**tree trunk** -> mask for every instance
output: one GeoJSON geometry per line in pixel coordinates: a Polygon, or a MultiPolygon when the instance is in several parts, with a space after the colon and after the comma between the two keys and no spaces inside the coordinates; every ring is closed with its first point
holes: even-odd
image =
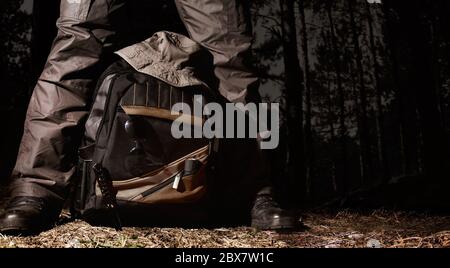
{"type": "MultiPolygon", "coordinates": [[[[360,145],[363,141],[362,139],[362,135],[361,130],[364,128],[360,125],[362,124],[361,116],[360,101],[360,92],[358,88],[358,83],[357,78],[354,77],[356,76],[351,76],[352,88],[352,96],[356,107],[355,110],[357,121],[357,136],[358,134],[360,145]]],[[[364,156],[363,151],[361,145],[360,146],[359,154],[360,174],[360,182],[362,186],[366,182],[365,175],[367,171],[365,168],[366,165],[364,156]]],[[[349,69],[356,73],[356,68],[353,63],[349,63],[349,69]]]]}
{"type": "Polygon", "coordinates": [[[400,163],[401,167],[400,171],[402,176],[413,175],[415,170],[414,163],[417,156],[414,149],[416,142],[412,143],[412,139],[417,140],[417,130],[415,127],[415,112],[410,112],[415,110],[411,95],[412,95],[401,81],[401,75],[399,57],[399,45],[397,40],[399,37],[398,25],[394,19],[392,6],[390,0],[381,2],[384,15],[385,29],[385,39],[389,52],[389,56],[391,64],[391,72],[395,90],[395,106],[398,114],[399,140],[400,163]]]}
{"type": "Polygon", "coordinates": [[[299,201],[299,188],[303,198],[305,187],[304,146],[303,119],[303,105],[302,94],[304,90],[304,86],[303,71],[300,64],[298,56],[298,46],[296,25],[294,9],[294,0],[280,0],[280,4],[282,27],[282,44],[284,52],[283,55],[285,70],[285,83],[286,89],[285,93],[287,113],[288,142],[289,146],[288,168],[289,176],[292,186],[296,193],[292,193],[294,201],[299,201]]]}
{"type": "Polygon", "coordinates": [[[442,97],[442,79],[441,74],[442,70],[440,60],[440,44],[446,42],[440,36],[440,32],[444,30],[441,29],[438,21],[442,19],[439,13],[439,6],[435,6],[433,10],[434,17],[432,19],[431,26],[430,24],[431,29],[432,57],[432,61],[434,77],[436,82],[436,90],[438,99],[439,107],[439,111],[441,115],[441,123],[443,127],[447,126],[447,120],[445,114],[445,102],[442,97]]]}
{"type": "Polygon", "coordinates": [[[428,11],[428,1],[413,0],[407,8],[401,5],[397,6],[398,13],[403,26],[406,33],[407,39],[411,47],[412,68],[411,79],[414,86],[412,89],[415,93],[417,97],[417,107],[423,140],[423,157],[424,171],[431,184],[438,185],[449,185],[448,178],[443,176],[448,158],[448,153],[446,149],[447,142],[440,118],[441,118],[436,90],[436,81],[433,73],[432,58],[431,51],[432,53],[431,35],[429,21],[422,17],[420,13],[428,11]]]}
{"type": "Polygon", "coordinates": [[[340,58],[340,54],[337,37],[335,31],[335,25],[332,13],[332,7],[333,1],[327,1],[326,5],[326,10],[329,22],[330,32],[331,36],[330,37],[331,41],[334,66],[336,74],[336,78],[337,90],[339,101],[339,133],[341,157],[341,163],[338,182],[338,187],[340,188],[338,191],[341,196],[345,195],[348,190],[347,181],[348,177],[347,158],[347,143],[346,139],[347,135],[347,128],[345,122],[346,117],[345,100],[345,95],[342,80],[342,72],[340,58]]]}
{"type": "Polygon", "coordinates": [[[298,4],[299,8],[300,19],[302,26],[301,37],[302,51],[304,63],[305,87],[305,152],[306,168],[305,172],[306,187],[306,193],[307,197],[311,199],[312,188],[312,179],[314,172],[314,152],[312,132],[312,110],[311,87],[311,75],[310,70],[308,30],[307,28],[305,12],[305,8],[304,4],[305,0],[300,0],[298,4]]]}
{"type": "Polygon", "coordinates": [[[359,100],[358,118],[359,124],[359,135],[361,166],[361,178],[363,183],[368,180],[372,180],[372,171],[370,147],[370,137],[367,117],[368,113],[367,108],[368,107],[367,100],[367,92],[365,84],[364,73],[363,59],[361,47],[359,41],[359,35],[355,18],[355,0],[348,0],[348,7],[349,11],[351,28],[353,45],[356,58],[356,64],[358,76],[359,100]]]}
{"type": "Polygon", "coordinates": [[[380,66],[378,62],[378,56],[373,26],[373,19],[371,11],[370,3],[366,2],[366,7],[368,22],[369,30],[370,50],[373,62],[374,78],[376,93],[376,115],[377,137],[378,157],[382,167],[382,181],[387,184],[391,178],[390,169],[387,157],[387,146],[385,140],[385,136],[384,117],[382,101],[383,90],[381,86],[381,82],[380,76],[381,70],[380,66]]]}
{"type": "MultiPolygon", "coordinates": [[[[335,130],[332,118],[333,118],[333,111],[334,113],[332,98],[332,93],[331,80],[329,77],[327,84],[328,93],[327,95],[328,117],[329,130],[331,143],[334,143],[336,140],[335,134],[335,130]]],[[[337,163],[338,161],[335,153],[333,151],[332,153],[333,157],[332,158],[331,179],[331,181],[333,188],[336,194],[340,190],[338,184],[336,170],[337,163]]],[[[327,78],[331,75],[327,74],[327,78]]]]}
{"type": "MultiPolygon", "coordinates": [[[[327,115],[328,119],[327,121],[329,130],[330,138],[330,144],[334,144],[336,141],[334,122],[333,118],[334,118],[333,96],[332,85],[332,81],[333,79],[330,71],[326,71],[326,80],[327,84],[326,99],[327,115]]],[[[332,157],[331,176],[331,182],[334,192],[338,194],[338,188],[337,173],[336,168],[338,161],[337,155],[334,150],[330,152],[332,157]]],[[[324,30],[322,30],[321,35],[326,48],[332,47],[329,44],[329,38],[326,34],[324,30]]]]}

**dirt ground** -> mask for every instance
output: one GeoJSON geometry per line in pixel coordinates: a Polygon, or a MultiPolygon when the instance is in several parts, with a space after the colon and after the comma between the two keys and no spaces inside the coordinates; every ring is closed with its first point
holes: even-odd
{"type": "Polygon", "coordinates": [[[259,231],[250,228],[216,229],[212,230],[202,229],[191,230],[185,229],[137,228],[126,228],[121,232],[106,228],[93,227],[81,221],[70,222],[62,224],[53,229],[35,237],[8,237],[0,235],[0,247],[43,247],[76,248],[134,247],[161,248],[226,248],[230,247],[245,248],[253,247],[262,248],[279,248],[302,247],[325,248],[347,248],[364,247],[409,248],[424,247],[433,248],[450,247],[450,216],[431,216],[401,212],[376,211],[364,214],[346,211],[337,213],[312,213],[305,215],[304,222],[307,230],[291,233],[282,233],[259,231]]]}

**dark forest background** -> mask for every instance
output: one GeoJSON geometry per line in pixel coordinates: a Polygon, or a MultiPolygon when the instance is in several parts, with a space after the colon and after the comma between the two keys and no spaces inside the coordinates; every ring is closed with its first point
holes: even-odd
{"type": "MultiPolygon", "coordinates": [[[[263,82],[261,93],[265,100],[280,102],[283,108],[282,143],[272,156],[272,161],[282,187],[290,190],[292,204],[329,204],[366,206],[447,207],[450,186],[450,107],[450,2],[443,0],[411,0],[407,1],[383,0],[259,0],[253,2],[252,10],[255,34],[254,59],[263,82]]],[[[0,178],[6,180],[14,162],[27,103],[33,86],[45,62],[55,31],[55,23],[59,9],[59,0],[35,0],[32,13],[26,12],[21,0],[0,1],[0,112],[3,125],[0,135],[0,178]]],[[[155,29],[182,30],[171,1],[135,1],[142,16],[135,15],[130,31],[139,41],[143,26],[152,25],[155,29]],[[140,5],[151,5],[151,9],[143,9],[140,5]]]]}

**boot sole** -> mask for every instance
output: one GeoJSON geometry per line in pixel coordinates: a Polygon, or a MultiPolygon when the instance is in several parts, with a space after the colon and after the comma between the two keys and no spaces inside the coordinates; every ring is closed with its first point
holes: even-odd
{"type": "Polygon", "coordinates": [[[43,231],[48,229],[50,227],[33,227],[26,223],[26,221],[19,219],[14,220],[8,223],[3,223],[1,227],[0,228],[0,233],[5,235],[16,236],[30,236],[37,235],[43,231]]]}

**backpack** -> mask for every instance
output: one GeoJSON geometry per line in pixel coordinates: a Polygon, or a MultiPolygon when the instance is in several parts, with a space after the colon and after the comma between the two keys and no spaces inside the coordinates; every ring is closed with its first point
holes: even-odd
{"type": "Polygon", "coordinates": [[[165,226],[190,227],[245,224],[249,222],[250,210],[257,191],[266,184],[267,166],[261,157],[256,140],[248,139],[238,139],[174,138],[171,130],[174,120],[186,122],[192,133],[204,124],[208,118],[203,115],[193,115],[183,109],[179,114],[171,114],[172,104],[187,105],[195,110],[194,97],[200,95],[203,99],[201,108],[212,101],[224,106],[228,101],[217,92],[211,90],[205,82],[215,75],[211,73],[210,55],[195,42],[180,34],[163,31],[155,33],[151,38],[115,52],[120,57],[103,73],[98,81],[85,127],[85,132],[79,152],[79,165],[71,200],[72,215],[95,225],[114,225],[118,230],[122,225],[165,226]]]}
{"type": "MultiPolygon", "coordinates": [[[[203,95],[206,104],[214,98],[205,86],[176,87],[154,77],[137,71],[123,59],[119,59],[106,70],[99,80],[87,122],[83,145],[79,151],[79,173],[72,212],[76,216],[95,224],[109,225],[113,224],[118,230],[122,226],[122,215],[133,214],[142,222],[143,218],[142,210],[147,215],[152,215],[149,211],[152,207],[171,215],[175,214],[181,216],[180,211],[187,213],[187,207],[201,207],[205,202],[213,154],[217,149],[217,144],[213,140],[188,138],[176,139],[171,135],[171,125],[177,117],[171,114],[172,104],[181,103],[193,106],[194,95],[203,95]],[[173,212],[176,207],[178,212],[173,212]]],[[[163,218],[169,220],[166,214],[163,218]]],[[[193,217],[191,212],[188,217],[193,217]]]]}

